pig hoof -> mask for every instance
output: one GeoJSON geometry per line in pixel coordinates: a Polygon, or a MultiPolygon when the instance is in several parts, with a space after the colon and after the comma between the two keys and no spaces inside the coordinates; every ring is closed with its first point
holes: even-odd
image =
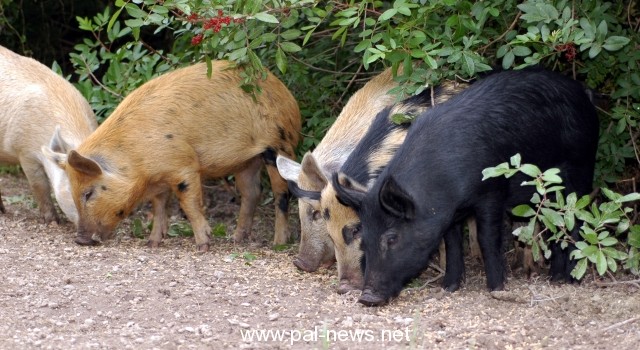
{"type": "Polygon", "coordinates": [[[452,293],[456,291],[460,288],[460,284],[458,283],[450,283],[452,284],[444,285],[443,284],[443,289],[447,292],[448,292],[452,293]]]}
{"type": "Polygon", "coordinates": [[[209,248],[209,243],[206,243],[198,245],[197,246],[198,253],[204,253],[208,252],[209,248]]]}
{"type": "Polygon", "coordinates": [[[239,231],[236,231],[233,236],[233,239],[234,243],[240,243],[246,240],[246,239],[249,235],[248,232],[246,232],[243,230],[239,231]]]}
{"type": "Polygon", "coordinates": [[[345,294],[351,291],[357,290],[361,289],[359,288],[353,287],[352,285],[346,282],[344,282],[340,284],[337,290],[337,293],[340,294],[345,294]]]}
{"type": "Polygon", "coordinates": [[[297,268],[306,272],[313,272],[317,270],[317,267],[312,267],[308,265],[305,261],[298,257],[296,257],[293,259],[293,263],[297,268]]]}
{"type": "Polygon", "coordinates": [[[155,249],[159,247],[160,243],[161,242],[153,241],[149,240],[146,245],[148,245],[146,246],[152,249],[155,249]]]}
{"type": "Polygon", "coordinates": [[[380,306],[386,304],[387,301],[379,296],[374,294],[370,289],[365,289],[362,294],[358,301],[359,302],[366,306],[380,306]]]}
{"type": "Polygon", "coordinates": [[[93,246],[98,244],[99,242],[90,238],[82,236],[78,236],[74,241],[78,244],[84,246],[93,246]]]}

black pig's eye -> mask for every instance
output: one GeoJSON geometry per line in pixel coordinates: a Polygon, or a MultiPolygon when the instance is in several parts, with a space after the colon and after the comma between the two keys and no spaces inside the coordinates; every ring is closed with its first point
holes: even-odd
{"type": "Polygon", "coordinates": [[[387,245],[390,246],[394,245],[397,242],[398,236],[397,234],[389,234],[387,237],[387,245]]]}
{"type": "Polygon", "coordinates": [[[317,221],[321,219],[322,217],[321,213],[319,212],[321,211],[315,210],[312,213],[312,217],[314,221],[317,221]]]}

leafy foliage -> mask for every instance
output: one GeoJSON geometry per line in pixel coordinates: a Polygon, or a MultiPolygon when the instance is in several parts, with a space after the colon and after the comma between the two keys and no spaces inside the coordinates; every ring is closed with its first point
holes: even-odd
{"type": "Polygon", "coordinates": [[[628,206],[629,202],[640,200],[640,193],[635,192],[623,195],[614,192],[606,188],[601,189],[607,199],[598,205],[587,194],[578,199],[576,193],[571,193],[564,197],[562,193],[562,180],[559,175],[560,170],[556,168],[549,169],[543,172],[535,165],[521,163],[520,154],[511,157],[510,163],[505,163],[483,170],[483,180],[494,177],[504,176],[508,178],[518,173],[526,174],[534,180],[522,182],[523,186],[535,186],[536,190],[531,200],[532,205],[523,204],[513,208],[512,213],[518,217],[530,218],[528,225],[517,228],[513,233],[521,241],[531,246],[534,260],[539,261],[541,250],[547,260],[551,257],[548,242],[559,242],[564,250],[572,243],[577,248],[571,252],[570,257],[577,260],[577,264],[571,274],[577,279],[582,279],[590,263],[594,265],[598,274],[603,276],[607,271],[616,272],[620,264],[635,274],[639,274],[638,266],[640,261],[638,250],[640,242],[640,225],[631,223],[633,208],[628,206]],[[580,221],[582,223],[579,229],[581,240],[575,241],[570,234],[580,221]],[[537,224],[541,224],[544,229],[536,230],[537,224]]]}
{"type": "Polygon", "coordinates": [[[262,1],[214,0],[116,0],[114,10],[108,8],[92,18],[78,18],[81,28],[90,34],[71,56],[79,77],[79,85],[97,111],[99,118],[104,119],[127,93],[152,77],[179,66],[202,60],[230,59],[247,67],[246,88],[250,89],[251,79],[261,74],[264,66],[279,74],[298,99],[304,117],[302,154],[319,142],[350,94],[385,66],[404,69],[402,75],[395,78],[402,84],[396,92],[407,95],[418,93],[427,87],[448,79],[471,79],[492,67],[515,68],[538,64],[570,74],[586,83],[609,108],[603,108],[601,144],[596,175],[598,184],[618,181],[630,164],[638,163],[636,140],[640,107],[640,58],[637,9],[632,5],[591,0],[576,1],[508,0],[473,1],[419,0],[324,2],[313,0],[262,1]],[[166,39],[164,48],[154,48],[150,41],[159,36],[166,39]]]}

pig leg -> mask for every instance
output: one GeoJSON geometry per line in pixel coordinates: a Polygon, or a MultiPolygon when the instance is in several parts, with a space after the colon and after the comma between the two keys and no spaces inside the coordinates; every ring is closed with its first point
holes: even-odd
{"type": "Polygon", "coordinates": [[[287,183],[280,175],[276,167],[268,165],[267,168],[273,193],[275,202],[275,222],[274,245],[286,244],[290,237],[290,233],[288,225],[288,216],[290,195],[289,195],[287,183]]]}
{"type": "Polygon", "coordinates": [[[504,289],[505,277],[504,257],[502,253],[502,238],[504,214],[502,203],[494,198],[486,198],[485,203],[500,203],[500,205],[485,204],[476,210],[476,220],[478,236],[478,240],[483,257],[487,279],[487,285],[491,291],[504,289]]]}
{"type": "Polygon", "coordinates": [[[179,200],[180,206],[184,212],[191,224],[193,229],[197,248],[199,252],[204,252],[208,251],[209,247],[211,228],[207,220],[204,215],[202,194],[201,177],[197,171],[193,171],[185,174],[178,179],[174,188],[176,188],[176,194],[179,200]]]}
{"type": "Polygon", "coordinates": [[[168,218],[166,210],[168,199],[171,193],[172,192],[168,191],[155,196],[152,200],[153,214],[153,227],[147,245],[152,248],[157,248],[162,240],[166,236],[168,229],[168,218]]]}
{"type": "Polygon", "coordinates": [[[235,174],[236,184],[241,196],[240,212],[238,218],[237,227],[233,238],[235,242],[240,242],[249,236],[252,226],[254,213],[261,193],[260,180],[260,173],[263,163],[261,158],[257,157],[248,161],[245,168],[235,174]]]}
{"type": "Polygon", "coordinates": [[[1,191],[0,193],[0,212],[2,213],[6,213],[6,210],[3,204],[2,200],[1,191]]]}
{"type": "Polygon", "coordinates": [[[446,291],[453,292],[459,288],[464,276],[463,238],[462,224],[456,223],[445,233],[444,240],[446,255],[446,264],[445,275],[443,281],[443,287],[446,291]]]}
{"type": "Polygon", "coordinates": [[[59,219],[51,196],[51,187],[47,176],[43,167],[39,164],[34,164],[32,160],[24,159],[21,156],[20,161],[21,165],[29,183],[37,204],[38,204],[40,213],[45,223],[55,222],[59,223],[59,219]]]}

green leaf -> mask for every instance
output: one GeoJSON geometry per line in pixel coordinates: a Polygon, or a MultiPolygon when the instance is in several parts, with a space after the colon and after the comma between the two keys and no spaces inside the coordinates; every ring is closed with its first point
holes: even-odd
{"type": "Polygon", "coordinates": [[[575,207],[577,209],[582,209],[588,206],[591,200],[590,196],[588,195],[584,195],[576,202],[575,207]]]}
{"type": "Polygon", "coordinates": [[[508,69],[512,66],[515,59],[515,56],[512,51],[508,51],[505,55],[502,61],[502,68],[504,69],[508,69]]]}
{"type": "Polygon", "coordinates": [[[237,61],[245,57],[247,52],[247,47],[242,47],[240,48],[235,50],[230,53],[228,57],[231,61],[237,61]]]}
{"type": "Polygon", "coordinates": [[[608,257],[618,260],[623,260],[627,258],[627,254],[616,249],[611,247],[604,247],[600,250],[608,257]]]}
{"type": "Polygon", "coordinates": [[[607,263],[606,258],[603,252],[599,250],[598,251],[596,255],[596,260],[595,265],[596,263],[596,269],[599,275],[603,275],[607,270],[607,263]]]}
{"type": "Polygon", "coordinates": [[[619,50],[625,46],[630,42],[630,39],[625,37],[619,36],[609,36],[605,41],[602,47],[606,50],[609,51],[615,51],[619,50]]]}
{"type": "Polygon", "coordinates": [[[543,41],[543,42],[547,42],[549,39],[550,31],[549,27],[545,24],[543,24],[541,28],[541,37],[543,41]]]}
{"type": "Polygon", "coordinates": [[[141,19],[129,19],[124,21],[125,25],[126,25],[133,28],[138,29],[144,25],[144,21],[141,19]]]}
{"type": "Polygon", "coordinates": [[[371,40],[369,39],[364,39],[354,48],[354,52],[358,53],[363,51],[371,47],[371,40]]]}
{"type": "Polygon", "coordinates": [[[407,7],[398,7],[397,9],[398,13],[399,13],[406,16],[411,16],[411,10],[407,7]]]}
{"type": "Polygon", "coordinates": [[[301,51],[301,47],[294,43],[290,42],[281,42],[279,46],[281,47],[284,52],[289,52],[289,53],[301,51]]]}
{"type": "Polygon", "coordinates": [[[549,217],[545,215],[544,215],[540,217],[540,220],[545,226],[547,228],[554,234],[558,232],[557,227],[557,226],[553,224],[553,223],[549,217]]]}
{"type": "Polygon", "coordinates": [[[625,195],[614,201],[617,203],[622,203],[627,202],[640,200],[640,193],[634,192],[635,193],[630,193],[626,195],[625,195]]]}
{"type": "Polygon", "coordinates": [[[573,230],[573,229],[575,225],[575,216],[573,212],[565,212],[564,219],[565,224],[568,230],[573,230]]]}
{"type": "Polygon", "coordinates": [[[607,33],[608,32],[607,23],[604,19],[599,24],[596,29],[596,41],[600,44],[604,41],[607,33]]]}
{"type": "Polygon", "coordinates": [[[520,171],[529,176],[533,178],[536,178],[539,174],[540,176],[541,171],[537,166],[530,164],[523,164],[519,169],[520,171]]]}
{"type": "Polygon", "coordinates": [[[614,237],[606,237],[600,241],[600,245],[605,246],[612,246],[618,243],[618,240],[614,237]]]}
{"type": "Polygon", "coordinates": [[[613,259],[609,257],[606,258],[607,264],[607,266],[610,271],[615,273],[617,270],[617,264],[614,259],[613,259]]]}
{"type": "Polygon", "coordinates": [[[595,42],[594,42],[590,49],[588,54],[590,59],[592,59],[596,57],[601,51],[602,50],[602,46],[599,43],[595,42]]]}
{"type": "Polygon", "coordinates": [[[399,125],[405,124],[409,124],[416,118],[413,116],[401,113],[396,113],[391,116],[390,119],[393,123],[399,125]]]}
{"type": "Polygon", "coordinates": [[[259,12],[261,13],[256,13],[254,16],[257,20],[268,23],[275,23],[275,24],[279,23],[278,19],[274,16],[266,12],[259,12]]]}
{"type": "Polygon", "coordinates": [[[587,265],[587,259],[583,258],[583,259],[579,260],[576,265],[574,269],[571,272],[571,276],[575,278],[576,280],[580,280],[584,275],[586,273],[587,265]]]}
{"type": "Polygon", "coordinates": [[[554,210],[546,208],[541,208],[542,213],[551,223],[557,227],[563,227],[564,225],[564,220],[561,214],[560,214],[554,210]]]}
{"type": "Polygon", "coordinates": [[[297,38],[301,35],[302,32],[300,30],[296,29],[290,29],[281,33],[280,32],[280,37],[287,41],[296,39],[297,38]]]}
{"type": "Polygon", "coordinates": [[[535,215],[537,213],[528,205],[522,204],[524,205],[519,205],[512,209],[512,213],[517,216],[522,217],[531,217],[535,215]]]}
{"type": "Polygon", "coordinates": [[[134,4],[130,3],[124,6],[126,10],[129,15],[134,18],[143,18],[147,16],[147,12],[144,11],[134,4]]]}
{"type": "Polygon", "coordinates": [[[598,240],[597,235],[593,230],[587,227],[583,226],[583,230],[582,230],[581,234],[586,241],[591,244],[594,245],[598,244],[598,240]]]}
{"type": "Polygon", "coordinates": [[[513,54],[520,57],[527,56],[531,55],[531,51],[528,47],[522,46],[514,46],[512,50],[513,54]]]}
{"type": "Polygon", "coordinates": [[[622,197],[623,196],[607,188],[603,187],[601,189],[604,195],[609,199],[615,201],[622,197]]]}
{"type": "Polygon", "coordinates": [[[159,14],[168,14],[169,12],[168,8],[164,6],[158,5],[157,5],[152,8],[152,12],[159,14]]]}
{"type": "Polygon", "coordinates": [[[510,164],[515,167],[520,167],[521,161],[521,155],[518,153],[510,157],[510,164]]]}
{"type": "Polygon", "coordinates": [[[539,261],[540,259],[540,247],[537,240],[533,240],[532,243],[531,250],[532,248],[532,254],[534,261],[539,261]]]}
{"type": "Polygon", "coordinates": [[[475,62],[472,57],[468,55],[463,53],[463,59],[464,57],[463,64],[463,68],[466,73],[470,76],[472,76],[476,73],[475,66],[475,62]]]}
{"type": "Polygon", "coordinates": [[[111,18],[108,23],[107,30],[108,32],[111,31],[111,30],[113,26],[120,14],[123,8],[124,7],[120,7],[114,14],[111,18]]]}
{"type": "Polygon", "coordinates": [[[394,16],[397,12],[397,9],[393,8],[391,8],[387,10],[378,18],[379,22],[383,22],[388,20],[394,16]]]}
{"type": "Polygon", "coordinates": [[[438,67],[437,61],[432,57],[428,55],[426,55],[424,59],[427,64],[431,69],[436,70],[438,67]]]}
{"type": "Polygon", "coordinates": [[[562,182],[561,177],[557,175],[560,173],[560,169],[556,168],[551,168],[547,170],[542,174],[542,176],[543,180],[547,182],[556,183],[560,183],[562,182]]]}
{"type": "Polygon", "coordinates": [[[287,69],[287,64],[286,55],[283,50],[279,47],[278,47],[276,51],[275,57],[276,65],[281,73],[285,74],[287,69]]]}
{"type": "Polygon", "coordinates": [[[627,241],[629,245],[636,248],[640,248],[640,225],[633,225],[630,230],[627,241]]]}

